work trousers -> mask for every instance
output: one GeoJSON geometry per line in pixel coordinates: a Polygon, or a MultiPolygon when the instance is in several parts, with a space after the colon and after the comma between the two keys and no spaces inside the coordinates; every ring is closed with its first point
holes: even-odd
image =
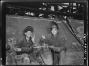
{"type": "Polygon", "coordinates": [[[60,52],[53,51],[52,49],[51,49],[53,60],[53,65],[59,65],[60,57],[60,52]]]}
{"type": "Polygon", "coordinates": [[[51,49],[53,60],[53,65],[65,65],[65,62],[66,54],[65,50],[59,51],[61,52],[56,52],[52,50],[51,49]]]}

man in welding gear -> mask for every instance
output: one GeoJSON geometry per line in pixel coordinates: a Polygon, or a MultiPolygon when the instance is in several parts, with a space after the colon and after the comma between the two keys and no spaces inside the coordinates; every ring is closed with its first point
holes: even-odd
{"type": "Polygon", "coordinates": [[[59,65],[60,57],[61,52],[64,50],[66,50],[66,48],[65,44],[66,40],[65,37],[61,37],[60,34],[59,30],[58,32],[59,29],[58,24],[56,22],[52,21],[51,24],[51,28],[50,26],[51,33],[46,36],[44,35],[42,35],[42,39],[40,41],[41,44],[45,44],[44,43],[49,46],[51,47],[49,49],[51,50],[53,58],[53,65],[59,65]]]}
{"type": "MultiPolygon", "coordinates": [[[[25,53],[31,56],[32,58],[32,59],[36,60],[36,61],[41,63],[41,62],[38,58],[37,56],[36,58],[36,53],[34,51],[34,47],[33,49],[35,42],[34,40],[35,36],[33,36],[33,34],[34,30],[32,26],[28,26],[24,29],[23,34],[24,36],[22,40],[15,45],[16,49],[15,47],[14,50],[17,51],[17,55],[25,53]]],[[[26,59],[27,59],[27,58],[26,57],[26,59]]]]}

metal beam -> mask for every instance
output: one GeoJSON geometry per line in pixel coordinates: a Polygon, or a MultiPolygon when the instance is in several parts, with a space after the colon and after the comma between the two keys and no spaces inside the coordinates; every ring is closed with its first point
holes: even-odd
{"type": "Polygon", "coordinates": [[[33,13],[37,12],[37,13],[50,14],[60,15],[69,16],[80,16],[78,15],[83,16],[83,13],[64,13],[57,11],[44,10],[42,10],[31,8],[24,7],[11,5],[13,7],[20,8],[20,10],[24,10],[30,12],[35,12],[33,13]]]}
{"type": "Polygon", "coordinates": [[[2,0],[0,1],[7,2],[51,2],[55,3],[53,2],[59,3],[57,2],[61,3],[59,2],[64,3],[62,2],[69,3],[67,2],[74,3],[72,2],[78,3],[76,2],[81,3],[83,3],[89,1],[87,0],[2,0]]]}

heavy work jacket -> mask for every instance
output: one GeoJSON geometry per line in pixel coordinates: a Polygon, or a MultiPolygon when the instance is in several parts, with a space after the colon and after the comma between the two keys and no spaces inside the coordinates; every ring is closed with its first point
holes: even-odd
{"type": "Polygon", "coordinates": [[[56,36],[53,36],[51,33],[47,35],[45,39],[41,39],[40,42],[40,44],[44,43],[49,45],[49,46],[53,45],[55,47],[61,47],[66,50],[67,49],[65,43],[66,42],[65,37],[61,36],[60,37],[59,31],[56,36]]]}
{"type": "Polygon", "coordinates": [[[20,52],[17,52],[17,54],[28,53],[29,53],[29,54],[33,52],[33,48],[32,48],[34,44],[31,39],[31,37],[27,43],[27,41],[25,37],[23,39],[18,42],[16,42],[18,43],[14,46],[22,49],[21,50],[20,52]]]}

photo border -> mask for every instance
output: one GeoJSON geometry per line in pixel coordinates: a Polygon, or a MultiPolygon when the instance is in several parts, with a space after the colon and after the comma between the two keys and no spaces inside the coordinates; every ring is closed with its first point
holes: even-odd
{"type": "MultiPolygon", "coordinates": [[[[0,35],[1,37],[0,37],[0,42],[1,44],[0,44],[0,53],[1,55],[0,55],[0,62],[1,62],[1,65],[5,65],[6,62],[5,62],[6,61],[6,58],[5,57],[6,57],[6,54],[5,54],[6,53],[6,50],[5,50],[5,44],[6,42],[5,41],[6,41],[6,38],[5,37],[6,37],[6,18],[5,15],[6,15],[6,12],[5,12],[6,10],[5,10],[6,3],[8,3],[8,2],[46,2],[46,3],[49,2],[49,3],[52,3],[53,2],[53,3],[58,3],[59,1],[60,3],[83,3],[84,4],[84,37],[86,37],[86,38],[84,38],[84,49],[86,49],[87,52],[86,52],[86,55],[84,51],[84,56],[85,56],[84,58],[87,58],[84,60],[84,65],[83,66],[87,66],[88,65],[88,0],[1,0],[0,3],[1,6],[0,6],[1,8],[0,8],[0,13],[1,15],[0,15],[0,30],[1,30],[0,35]],[[86,46],[86,47],[85,47],[86,46]],[[86,48],[87,47],[87,48],[86,48]]],[[[80,65],[73,65],[73,66],[80,66],[80,65]]],[[[71,66],[71,65],[68,65],[68,66],[71,66]]],[[[66,66],[65,64],[64,66],[66,66]]],[[[63,65],[60,65],[63,66],[63,65]]],[[[7,66],[7,65],[6,65],[7,66]]],[[[12,65],[11,65],[12,66],[12,65]]]]}

